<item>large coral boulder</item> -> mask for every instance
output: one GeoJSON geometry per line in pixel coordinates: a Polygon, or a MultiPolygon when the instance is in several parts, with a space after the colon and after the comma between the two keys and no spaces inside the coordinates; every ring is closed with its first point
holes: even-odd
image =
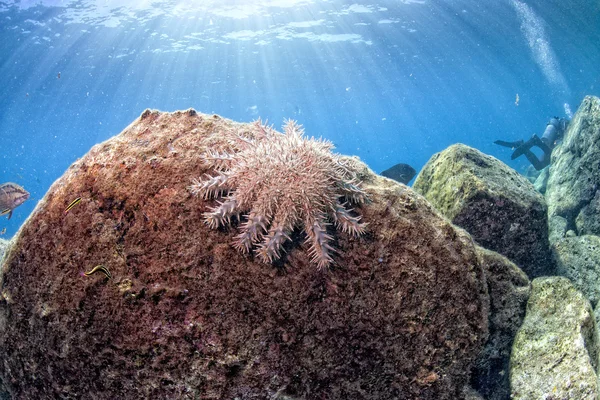
{"type": "Polygon", "coordinates": [[[217,208],[215,200],[194,196],[188,186],[209,171],[201,156],[221,144],[231,131],[250,138],[256,127],[190,111],[172,113],[146,112],[121,134],[97,146],[72,166],[51,188],[16,237],[6,259],[0,304],[0,377],[14,398],[180,399],[317,398],[342,399],[461,399],[471,365],[487,338],[488,296],[482,266],[470,236],[441,217],[423,198],[404,186],[374,175],[359,161],[348,159],[365,181],[362,187],[371,201],[357,209],[367,226],[365,235],[355,236],[329,229],[337,252],[330,267],[319,269],[313,264],[301,231],[292,232],[285,254],[275,265],[266,264],[231,247],[240,227],[226,225],[212,230],[204,221],[206,211],[217,208]],[[81,200],[68,210],[67,205],[80,196],[81,200]]]}
{"type": "Polygon", "coordinates": [[[550,274],[554,268],[548,245],[547,208],[543,197],[528,180],[500,161],[477,150],[462,144],[456,144],[433,156],[423,168],[413,186],[415,190],[423,195],[439,210],[455,224],[466,229],[481,246],[504,255],[525,271],[530,278],[550,274]]]}
{"type": "Polygon", "coordinates": [[[568,231],[572,231],[575,235],[600,235],[600,98],[592,96],[586,96],[569,125],[563,141],[553,151],[546,193],[550,225],[551,241],[555,241],[565,236],[568,231]]]}

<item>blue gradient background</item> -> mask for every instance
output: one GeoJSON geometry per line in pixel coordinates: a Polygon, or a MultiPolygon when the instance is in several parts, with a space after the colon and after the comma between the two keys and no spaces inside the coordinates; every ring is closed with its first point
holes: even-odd
{"type": "Polygon", "coordinates": [[[493,145],[495,139],[515,140],[542,132],[550,116],[565,116],[564,103],[570,104],[574,113],[585,94],[600,95],[600,3],[592,0],[557,1],[535,0],[463,1],[459,0],[355,2],[287,0],[199,2],[154,2],[150,7],[136,2],[56,1],[0,1],[0,182],[15,181],[31,192],[33,198],[15,210],[12,220],[0,219],[0,229],[7,228],[4,238],[12,236],[50,186],[72,162],[86,153],[91,146],[119,133],[148,107],[168,111],[192,107],[203,113],[215,113],[239,121],[250,121],[260,117],[280,127],[285,117],[299,120],[310,136],[322,136],[334,142],[339,153],[358,155],[377,173],[399,162],[409,163],[419,170],[433,154],[459,141],[499,158],[521,172],[527,165],[525,160],[510,161],[510,150],[493,145]]]}

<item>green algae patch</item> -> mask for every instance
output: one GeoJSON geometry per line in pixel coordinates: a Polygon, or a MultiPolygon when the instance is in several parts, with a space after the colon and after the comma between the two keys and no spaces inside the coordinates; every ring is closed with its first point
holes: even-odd
{"type": "Polygon", "coordinates": [[[596,374],[598,363],[598,335],[596,323],[590,303],[571,283],[566,277],[549,277],[532,280],[532,292],[528,302],[525,320],[515,339],[511,357],[510,379],[513,399],[598,399],[598,384],[596,374]]]}
{"type": "Polygon", "coordinates": [[[414,189],[425,197],[441,212],[455,224],[467,230],[481,246],[504,255],[526,272],[529,277],[534,277],[549,274],[554,268],[548,245],[547,208],[543,197],[527,179],[500,161],[495,158],[462,144],[456,144],[433,156],[424,167],[414,183],[414,189]]]}

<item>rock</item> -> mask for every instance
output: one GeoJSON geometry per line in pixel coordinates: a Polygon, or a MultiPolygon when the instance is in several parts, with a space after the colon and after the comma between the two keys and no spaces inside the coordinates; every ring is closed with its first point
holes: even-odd
{"type": "MultiPolygon", "coordinates": [[[[11,242],[11,241],[0,238],[0,283],[2,282],[3,260],[6,252],[11,242]]],[[[6,388],[1,379],[0,380],[0,400],[10,400],[11,398],[8,393],[6,388]]],[[[0,321],[1,323],[1,318],[0,321]]]]}
{"type": "Polygon", "coordinates": [[[486,400],[475,390],[469,386],[467,385],[464,389],[462,395],[462,399],[465,400],[486,400]]]}
{"type": "MultiPolygon", "coordinates": [[[[10,240],[0,239],[0,284],[2,281],[3,262],[4,256],[11,242],[10,240]]],[[[10,400],[11,398],[7,391],[7,389],[0,378],[0,400],[10,400]]]]}
{"type": "Polygon", "coordinates": [[[532,282],[532,291],[527,307],[527,313],[523,325],[516,336],[511,357],[511,367],[510,376],[513,399],[598,399],[597,369],[598,365],[598,333],[592,309],[588,300],[564,277],[535,278],[532,282]]]}
{"type": "Polygon", "coordinates": [[[565,237],[572,237],[576,236],[573,230],[568,230],[568,221],[566,218],[559,216],[555,216],[548,219],[549,229],[549,243],[554,243],[561,239],[565,237]]]}
{"type": "Polygon", "coordinates": [[[7,240],[0,238],[0,274],[2,270],[2,261],[7,250],[11,242],[10,240],[7,240]]]}
{"type": "Polygon", "coordinates": [[[568,230],[574,230],[578,236],[589,234],[600,235],[600,176],[598,172],[600,168],[600,98],[592,96],[586,96],[569,125],[562,142],[553,150],[546,195],[552,240],[557,240],[563,237],[568,230]],[[553,219],[565,219],[566,223],[554,223],[553,219]]]}
{"type": "Polygon", "coordinates": [[[600,237],[593,235],[582,235],[584,236],[566,237],[555,242],[552,247],[557,266],[557,274],[569,278],[576,288],[584,294],[591,303],[595,310],[600,299],[600,237]]]}
{"type": "Polygon", "coordinates": [[[14,398],[195,399],[273,398],[458,399],[469,379],[470,367],[486,341],[489,301],[484,274],[475,246],[467,233],[451,225],[427,201],[407,187],[374,174],[358,160],[349,158],[345,166],[359,169],[371,202],[356,209],[368,225],[366,234],[357,238],[331,229],[336,250],[333,268],[318,270],[311,262],[302,234],[295,232],[283,258],[274,265],[260,263],[251,255],[243,255],[230,245],[239,232],[235,225],[213,230],[205,224],[203,214],[217,203],[193,196],[187,186],[207,172],[202,156],[211,149],[227,146],[226,136],[233,131],[250,138],[257,127],[191,111],[166,113],[148,110],[119,135],[94,147],[55,182],[21,229],[5,265],[0,314],[0,375],[14,398]],[[101,272],[84,275],[99,264],[107,268],[111,277],[101,272]],[[65,214],[65,207],[79,196],[83,200],[65,214]]]}
{"type": "Polygon", "coordinates": [[[424,167],[416,179],[413,188],[424,196],[439,210],[455,224],[466,229],[481,246],[504,255],[525,271],[530,278],[551,273],[554,268],[548,244],[547,209],[542,195],[521,175],[495,158],[484,154],[477,150],[458,143],[433,156],[424,167]]]}
{"type": "Polygon", "coordinates": [[[528,181],[533,184],[537,181],[540,176],[542,172],[535,169],[536,168],[532,165],[528,165],[525,170],[523,174],[528,181]]]}
{"type": "Polygon", "coordinates": [[[549,176],[549,168],[547,167],[542,170],[535,181],[533,182],[535,188],[539,193],[544,194],[546,190],[548,178],[549,176]]]}
{"type": "Polygon", "coordinates": [[[487,278],[488,290],[490,294],[489,337],[484,349],[474,364],[471,377],[471,385],[485,400],[498,400],[510,398],[509,366],[511,349],[516,334],[522,323],[525,316],[526,305],[531,291],[530,282],[525,273],[507,258],[495,252],[478,247],[487,278]]]}

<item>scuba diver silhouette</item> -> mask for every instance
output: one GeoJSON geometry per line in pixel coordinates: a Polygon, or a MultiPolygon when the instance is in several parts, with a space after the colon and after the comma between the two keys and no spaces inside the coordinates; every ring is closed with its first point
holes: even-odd
{"type": "Polygon", "coordinates": [[[544,168],[550,164],[552,150],[558,140],[562,138],[570,121],[565,118],[554,117],[549,120],[541,139],[535,134],[527,141],[520,140],[513,142],[508,142],[497,139],[494,143],[505,147],[509,147],[514,150],[510,160],[514,160],[524,154],[537,171],[544,168]],[[531,147],[538,147],[543,153],[538,157],[535,153],[531,151],[531,147]]]}

